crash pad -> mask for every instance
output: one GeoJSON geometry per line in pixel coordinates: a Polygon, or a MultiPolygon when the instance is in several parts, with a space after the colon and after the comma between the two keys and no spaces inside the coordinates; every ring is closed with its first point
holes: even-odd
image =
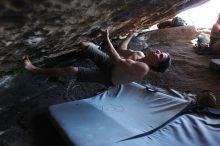
{"type": "Polygon", "coordinates": [[[128,146],[141,145],[148,143],[145,139],[146,136],[151,134],[163,127],[177,116],[190,105],[190,101],[176,97],[175,96],[159,92],[149,92],[146,87],[136,83],[129,83],[131,84],[120,85],[113,87],[102,93],[93,97],[86,99],[49,106],[49,114],[52,121],[69,145],[84,146],[119,146],[124,145],[128,146]]]}
{"type": "Polygon", "coordinates": [[[211,59],[210,64],[210,68],[211,70],[220,72],[220,59],[211,59]]]}

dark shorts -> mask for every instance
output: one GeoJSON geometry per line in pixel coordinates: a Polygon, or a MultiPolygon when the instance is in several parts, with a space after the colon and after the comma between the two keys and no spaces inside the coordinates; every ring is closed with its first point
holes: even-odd
{"type": "Polygon", "coordinates": [[[95,47],[89,46],[84,53],[85,53],[86,57],[90,58],[98,67],[99,68],[91,68],[79,67],[79,69],[77,77],[78,81],[85,82],[98,82],[109,86],[113,85],[111,78],[111,73],[113,66],[109,56],[105,53],[100,50],[101,48],[98,46],[95,47]]]}

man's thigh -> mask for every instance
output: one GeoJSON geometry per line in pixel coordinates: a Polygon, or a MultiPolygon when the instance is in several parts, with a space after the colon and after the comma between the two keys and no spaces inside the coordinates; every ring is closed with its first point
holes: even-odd
{"type": "Polygon", "coordinates": [[[105,70],[105,69],[107,65],[106,65],[109,61],[110,57],[104,52],[99,49],[102,49],[98,46],[94,47],[95,46],[89,46],[86,51],[86,53],[85,51],[87,57],[91,59],[101,70],[105,70]]]}

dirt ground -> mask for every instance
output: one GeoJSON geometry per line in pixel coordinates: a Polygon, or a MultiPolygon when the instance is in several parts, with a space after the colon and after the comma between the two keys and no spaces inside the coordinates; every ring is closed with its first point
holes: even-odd
{"type": "MultiPolygon", "coordinates": [[[[77,82],[74,77],[61,78],[57,79],[25,72],[14,76],[3,76],[0,80],[0,146],[32,146],[65,145],[60,137],[55,130],[51,123],[48,119],[46,114],[48,106],[55,104],[87,98],[93,96],[102,91],[107,90],[106,86],[96,83],[85,83],[77,82]]],[[[181,92],[189,92],[194,94],[198,94],[203,90],[210,90],[217,96],[217,107],[220,107],[220,74],[210,71],[209,64],[211,58],[220,58],[220,56],[210,55],[199,55],[194,52],[191,40],[195,38],[198,34],[194,27],[190,26],[183,27],[169,28],[144,33],[133,39],[129,46],[131,49],[145,51],[159,49],[168,52],[172,57],[172,65],[164,74],[152,72],[142,81],[139,83],[149,83],[164,88],[171,88],[181,92]]],[[[89,60],[79,56],[73,59],[73,66],[81,66],[94,67],[95,65],[89,60]]],[[[113,43],[117,44],[121,40],[117,40],[113,43]]]]}
{"type": "Polygon", "coordinates": [[[220,56],[214,55],[200,55],[196,54],[193,48],[192,40],[196,38],[199,32],[190,26],[185,27],[181,27],[159,30],[152,33],[149,39],[153,43],[157,42],[159,44],[153,44],[154,49],[158,48],[170,53],[172,57],[172,65],[166,73],[162,74],[152,74],[152,76],[149,75],[146,80],[147,81],[152,83],[152,84],[167,88],[167,87],[175,89],[182,92],[188,92],[198,95],[203,90],[210,90],[216,95],[217,101],[217,107],[220,107],[220,74],[212,71],[209,69],[210,59],[215,58],[220,58],[220,56]]]}

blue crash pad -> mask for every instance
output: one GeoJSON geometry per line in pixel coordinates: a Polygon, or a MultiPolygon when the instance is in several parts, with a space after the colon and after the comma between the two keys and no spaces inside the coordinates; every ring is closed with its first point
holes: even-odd
{"type": "Polygon", "coordinates": [[[220,59],[211,59],[210,64],[209,66],[211,70],[220,72],[220,59]]]}
{"type": "MultiPolygon", "coordinates": [[[[147,142],[146,146],[219,146],[220,133],[220,116],[213,116],[202,114],[191,113],[189,114],[185,114],[178,117],[162,128],[158,130],[154,133],[145,137],[145,141],[147,142]]],[[[220,114],[220,110],[218,110],[219,115],[220,114]]]]}
{"type": "Polygon", "coordinates": [[[186,100],[159,92],[148,92],[145,87],[136,83],[131,83],[129,84],[116,86],[96,96],[87,99],[54,105],[49,107],[50,116],[53,122],[59,130],[62,135],[70,145],[83,146],[135,146],[142,146],[148,143],[146,140],[146,136],[153,133],[162,127],[190,105],[190,102],[186,100]]]}

